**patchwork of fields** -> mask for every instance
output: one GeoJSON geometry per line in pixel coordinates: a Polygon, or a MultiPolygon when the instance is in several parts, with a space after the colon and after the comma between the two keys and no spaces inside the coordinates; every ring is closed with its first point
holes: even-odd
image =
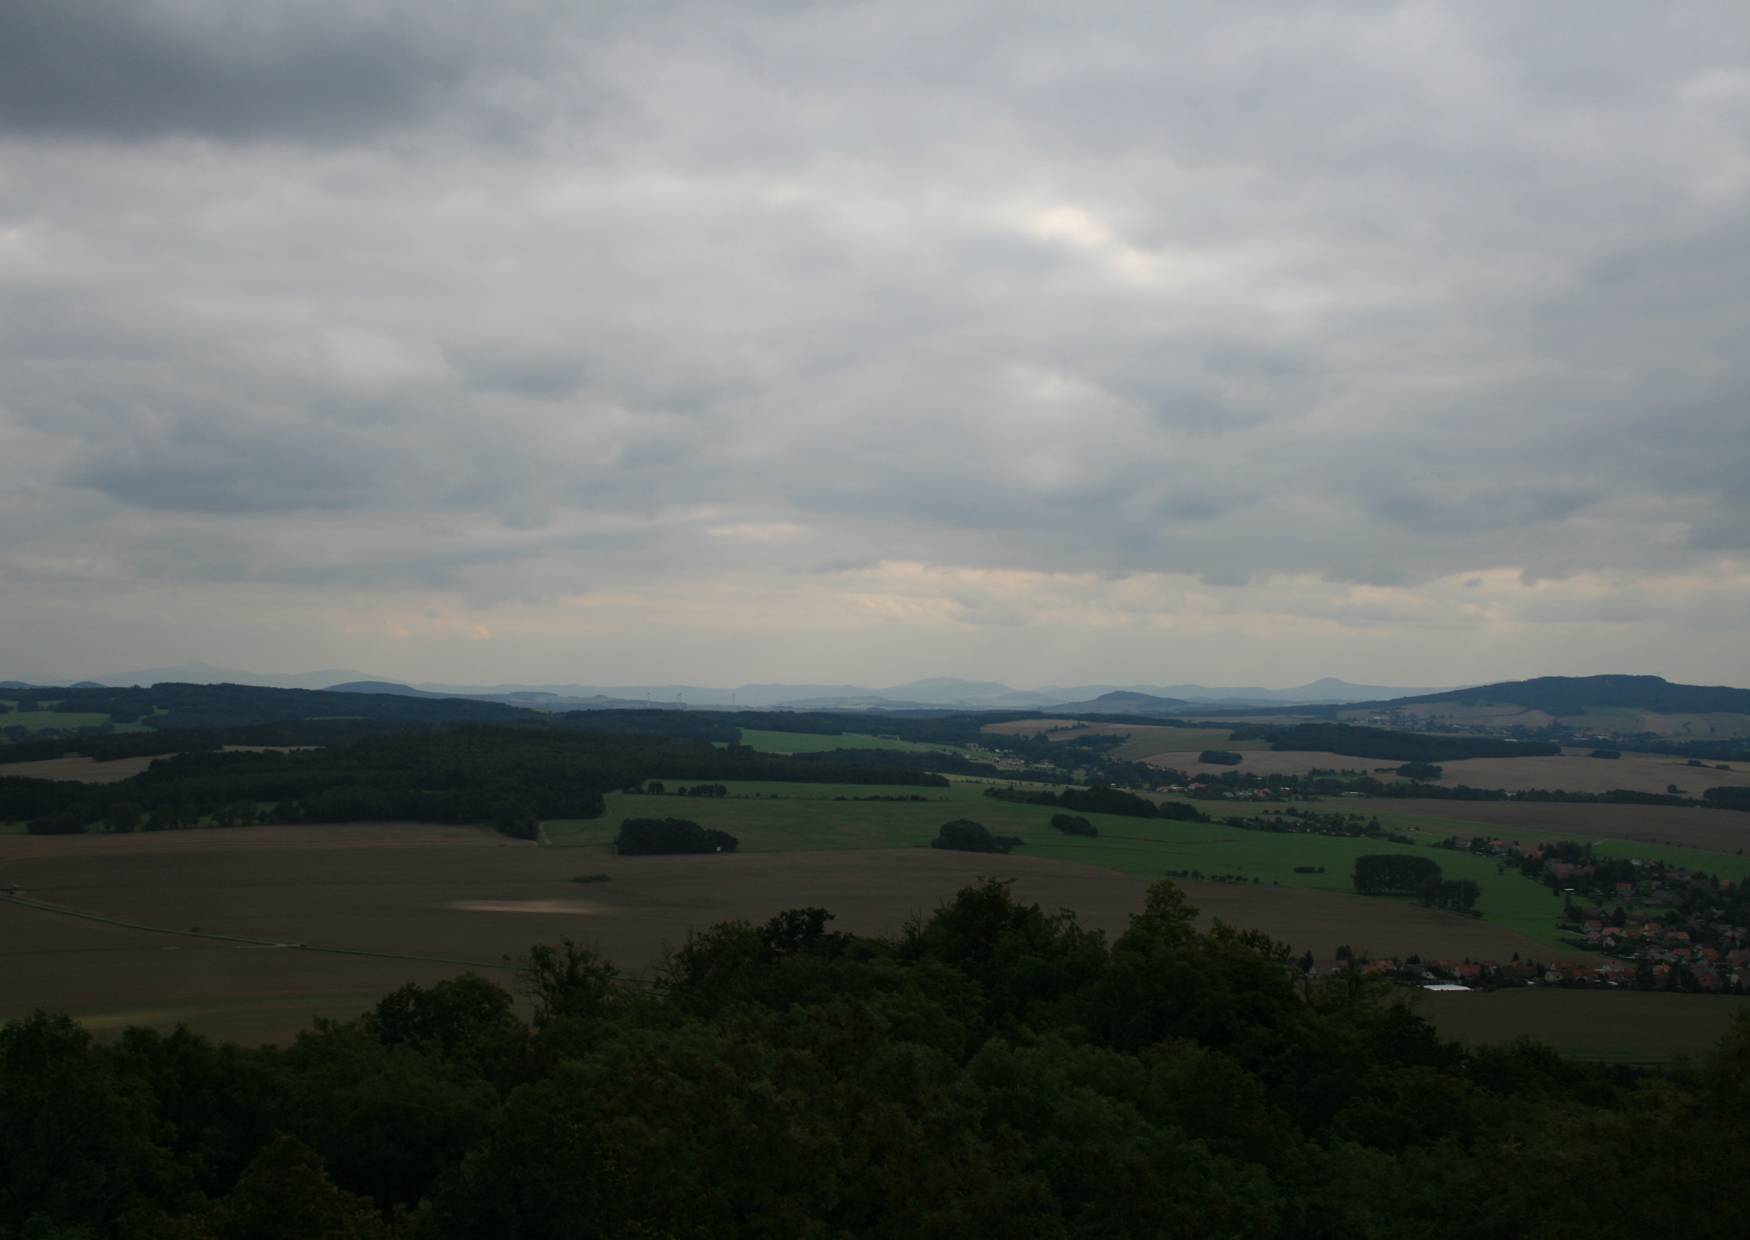
{"type": "MultiPolygon", "coordinates": [[[[888,934],[983,874],[1012,878],[1022,898],[1076,910],[1087,925],[1118,933],[1152,880],[1171,874],[1209,919],[1252,927],[1327,961],[1339,942],[1375,956],[1586,958],[1557,933],[1558,898],[1490,859],[1433,847],[1451,834],[1590,841],[1604,854],[1661,859],[1736,880],[1750,878],[1750,815],[1692,808],[1418,800],[1325,801],[1320,811],[1360,812],[1411,843],[1256,831],[1234,826],[1088,814],[1098,836],[1067,836],[1049,826],[1054,809],[985,797],[986,781],[954,777],[949,788],[732,781],[727,798],[612,793],[601,819],[545,822],[540,847],[472,828],[385,824],[209,830],[128,836],[28,837],[0,829],[0,892],[15,883],[25,898],[94,914],[97,920],[0,901],[0,1020],[43,1006],[72,1011],[99,1027],[189,1022],[206,1032],[249,1040],[283,1040],[315,1015],[350,1016],[405,981],[428,981],[469,968],[510,979],[510,961],[532,944],[568,937],[597,947],[633,974],[645,971],[688,933],[726,919],[761,920],[784,908],[816,904],[836,912],[839,928],[888,934]],[[1349,875],[1360,854],[1414,852],[1481,886],[1481,920],[1400,900],[1356,896],[1349,875]],[[698,857],[619,858],[610,843],[625,816],[688,818],[739,837],[739,853],[698,857]],[[1025,842],[1009,856],[943,852],[927,847],[943,821],[968,817],[1025,842]]],[[[1686,996],[1531,991],[1439,1001],[1429,1012],[1449,1035],[1482,1042],[1526,1031],[1581,1054],[1639,1060],[1706,1046],[1731,1004],[1686,996]]],[[[1596,775],[1609,787],[1750,782],[1750,772],[1717,772],[1644,756],[1611,761],[1567,756],[1445,763],[1448,784],[1520,778],[1520,786],[1585,788],[1580,777],[1596,775]]],[[[1097,725],[1052,736],[1125,733],[1119,754],[1195,771],[1201,748],[1240,750],[1243,770],[1371,769],[1390,764],[1333,754],[1279,753],[1228,740],[1227,730],[1097,725]]],[[[766,752],[808,753],[850,747],[965,752],[878,736],[746,731],[743,741],[766,752]]],[[[103,763],[69,758],[0,767],[0,774],[112,783],[144,769],[150,757],[103,763]]],[[[1213,817],[1261,815],[1286,805],[1197,801],[1213,817]]]]}

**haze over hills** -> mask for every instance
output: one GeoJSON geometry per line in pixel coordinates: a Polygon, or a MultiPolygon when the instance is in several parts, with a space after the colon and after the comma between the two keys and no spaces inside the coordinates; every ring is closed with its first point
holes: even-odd
{"type": "Polygon", "coordinates": [[[439,682],[406,683],[343,668],[284,674],[224,668],[198,663],[108,673],[88,680],[24,677],[0,681],[0,688],[67,687],[71,684],[118,686],[178,683],[314,689],[436,698],[467,698],[545,710],[669,707],[840,710],[969,709],[1002,710],[1064,710],[1079,713],[1174,713],[1221,707],[1389,709],[1422,713],[1443,706],[1466,710],[1507,704],[1560,717],[1601,710],[1626,710],[1675,714],[1750,714],[1750,689],[1678,684],[1650,675],[1551,676],[1449,689],[1435,689],[1359,684],[1328,677],[1290,688],[1212,687],[1192,683],[1055,685],[1020,690],[1000,682],[943,677],[925,678],[883,688],[847,684],[763,682],[721,687],[676,684],[590,685],[573,683],[464,685],[439,682]]]}
{"type": "MultiPolygon", "coordinates": [[[[612,702],[616,705],[660,705],[776,707],[803,706],[813,709],[851,709],[873,707],[1028,709],[1091,701],[1109,693],[1136,693],[1184,702],[1253,705],[1339,703],[1444,692],[1435,688],[1356,684],[1329,677],[1291,688],[1211,687],[1188,683],[1165,685],[1104,683],[1017,689],[1000,682],[943,677],[925,678],[884,688],[831,683],[750,683],[727,687],[674,684],[595,685],[573,683],[532,683],[463,684],[425,681],[404,682],[356,669],[324,669],[300,673],[264,673],[194,662],[184,664],[105,673],[87,680],[105,686],[149,685],[166,682],[376,692],[418,691],[435,695],[528,700],[532,704],[549,704],[552,699],[612,702]]],[[[29,674],[5,683],[10,687],[65,687],[73,678],[29,674]]]]}

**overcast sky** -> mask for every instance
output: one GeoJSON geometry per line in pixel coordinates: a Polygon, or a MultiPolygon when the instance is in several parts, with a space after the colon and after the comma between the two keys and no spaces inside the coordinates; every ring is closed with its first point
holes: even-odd
{"type": "Polygon", "coordinates": [[[340,665],[404,679],[588,682],[893,681],[954,674],[1010,681],[1293,684],[1320,676],[1421,685],[1617,670],[1750,685],[1750,8],[1741,3],[1478,3],[562,3],[557,0],[7,0],[0,4],[0,675],[77,675],[196,659],[271,672],[340,665]]]}

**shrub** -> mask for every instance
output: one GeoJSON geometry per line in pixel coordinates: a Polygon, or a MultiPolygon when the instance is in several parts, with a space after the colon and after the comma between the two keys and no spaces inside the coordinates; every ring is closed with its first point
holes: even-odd
{"type": "Polygon", "coordinates": [[[1051,824],[1055,829],[1069,834],[1092,837],[1097,836],[1098,832],[1088,819],[1079,815],[1057,814],[1051,818],[1051,824]]]}
{"type": "Polygon", "coordinates": [[[991,853],[1007,853],[1013,847],[1023,843],[1022,838],[994,835],[983,825],[972,820],[960,819],[943,824],[936,837],[931,843],[932,848],[991,853]]]}
{"type": "Polygon", "coordinates": [[[1202,764],[1225,765],[1239,765],[1243,759],[1241,754],[1233,751],[1215,750],[1205,750],[1200,752],[1198,760],[1202,764]]]}
{"type": "Polygon", "coordinates": [[[704,828],[692,821],[672,818],[629,818],[624,820],[615,843],[616,851],[623,855],[652,855],[727,852],[735,852],[739,843],[737,838],[723,831],[704,828]]]}

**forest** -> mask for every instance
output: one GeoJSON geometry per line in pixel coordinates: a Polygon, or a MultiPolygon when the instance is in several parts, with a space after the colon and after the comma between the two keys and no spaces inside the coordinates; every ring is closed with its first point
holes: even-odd
{"type": "Polygon", "coordinates": [[[78,830],[99,822],[113,829],[174,829],[204,818],[246,824],[262,813],[281,823],[360,821],[492,822],[511,835],[531,835],[536,818],[595,818],[603,809],[602,794],[660,777],[707,781],[739,779],[945,787],[946,778],[917,768],[907,753],[781,755],[689,738],[548,728],[469,726],[363,733],[317,750],[236,752],[218,748],[194,750],[161,759],[137,776],[109,785],[0,776],[0,820],[24,821],[38,831],[78,830]]]}
{"type": "Polygon", "coordinates": [[[1402,1237],[1739,1237],[1743,1220],[1731,1197],[1750,1170],[1750,1022],[1740,1023],[1706,1061],[1663,1071],[1572,1063],[1533,1043],[1464,1050],[1358,972],[1310,983],[1279,943],[1218,924],[1202,932],[1178,889],[1158,883],[1125,932],[1110,940],[984,881],[889,939],[834,933],[826,910],[792,909],[761,925],[729,923],[687,939],[649,987],[624,986],[608,964],[571,942],[532,949],[514,994],[474,975],[398,990],[352,1022],[316,1024],[285,1050],[218,1045],[191,1033],[134,1029],[102,1042],[68,1019],[47,1013],[0,1028],[0,1237],[55,1238],[800,1236],[1303,1237],[1309,1240],[1402,1237]]]}

